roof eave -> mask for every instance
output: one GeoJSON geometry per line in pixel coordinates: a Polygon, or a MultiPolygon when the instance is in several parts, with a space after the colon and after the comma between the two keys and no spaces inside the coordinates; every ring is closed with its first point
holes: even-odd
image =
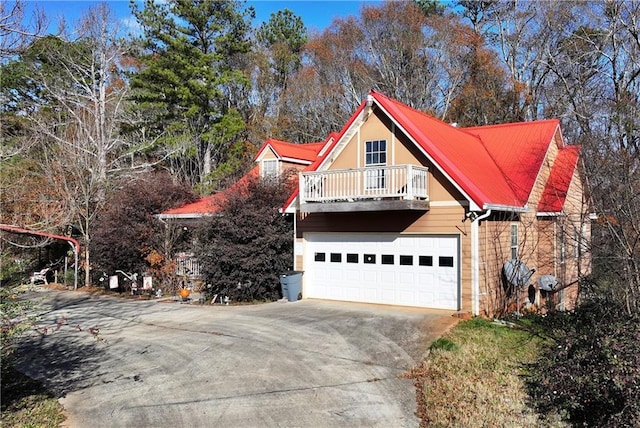
{"type": "Polygon", "coordinates": [[[313,162],[308,160],[296,158],[287,157],[283,157],[279,160],[292,163],[296,163],[305,165],[309,165],[313,162]]]}
{"type": "Polygon", "coordinates": [[[290,201],[288,200],[283,207],[278,210],[282,214],[295,214],[297,211],[297,203],[296,203],[298,199],[298,190],[296,190],[290,199],[290,201]]]}
{"type": "Polygon", "coordinates": [[[564,215],[564,213],[562,212],[538,212],[535,214],[539,217],[559,217],[564,215]]]}
{"type": "Polygon", "coordinates": [[[530,212],[529,206],[515,206],[500,204],[485,203],[483,206],[483,210],[490,210],[508,212],[525,213],[530,212]]]}
{"type": "Polygon", "coordinates": [[[183,219],[197,219],[205,217],[209,217],[218,216],[222,214],[204,213],[185,213],[183,214],[156,214],[152,216],[160,220],[183,219]]]}

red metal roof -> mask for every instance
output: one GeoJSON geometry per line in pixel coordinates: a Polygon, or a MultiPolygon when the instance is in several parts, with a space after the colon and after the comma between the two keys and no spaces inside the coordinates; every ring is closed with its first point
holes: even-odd
{"type": "Polygon", "coordinates": [[[522,207],[527,202],[554,135],[559,128],[559,121],[555,119],[541,121],[514,123],[468,128],[463,130],[479,137],[488,153],[502,173],[505,180],[512,190],[515,197],[514,203],[522,207]]]}
{"type": "Polygon", "coordinates": [[[279,158],[285,158],[309,162],[313,162],[317,157],[318,152],[321,150],[324,144],[323,142],[300,144],[291,143],[269,138],[265,142],[259,150],[256,159],[262,154],[264,150],[270,147],[279,158]]]}
{"type": "Polygon", "coordinates": [[[185,218],[192,217],[197,217],[219,213],[227,199],[227,195],[234,192],[242,191],[250,180],[259,174],[259,166],[256,166],[228,188],[222,191],[202,198],[194,202],[164,211],[160,217],[172,217],[172,216],[185,218]]]}
{"type": "Polygon", "coordinates": [[[486,204],[515,205],[521,206],[510,186],[506,182],[502,173],[485,148],[479,137],[457,128],[376,92],[371,92],[374,98],[398,123],[432,159],[437,166],[475,202],[477,206],[482,207],[486,204]]]}
{"type": "MultiPolygon", "coordinates": [[[[465,128],[458,128],[405,105],[373,90],[370,95],[375,101],[417,144],[444,174],[448,176],[455,185],[480,208],[491,206],[502,206],[506,208],[525,208],[539,172],[555,133],[559,131],[559,120],[547,120],[465,128]]],[[[337,136],[333,137],[330,145],[323,156],[319,156],[314,163],[305,169],[311,171],[316,170],[367,105],[364,100],[337,136]]],[[[297,195],[297,190],[286,202],[283,209],[288,209],[297,195]]],[[[563,144],[560,138],[559,143],[562,149],[563,144]]]]}
{"type": "Polygon", "coordinates": [[[562,212],[573,174],[576,168],[581,148],[580,146],[569,146],[560,150],[551,169],[550,175],[547,181],[537,209],[538,213],[558,213],[562,212]]]}
{"type": "MultiPolygon", "coordinates": [[[[221,211],[227,199],[227,195],[231,192],[235,192],[245,187],[250,178],[257,176],[259,173],[259,167],[257,164],[252,170],[228,188],[220,192],[207,196],[201,198],[197,201],[164,211],[160,216],[166,218],[176,217],[181,218],[193,218],[202,216],[215,214],[221,211]]],[[[313,143],[299,144],[291,143],[271,138],[267,139],[258,152],[256,159],[260,156],[262,152],[270,147],[279,158],[284,158],[298,160],[308,163],[312,163],[318,158],[318,153],[325,146],[326,141],[313,143]]]]}

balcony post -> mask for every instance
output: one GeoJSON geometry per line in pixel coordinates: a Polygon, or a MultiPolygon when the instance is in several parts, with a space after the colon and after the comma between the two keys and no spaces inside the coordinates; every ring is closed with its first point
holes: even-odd
{"type": "Polygon", "coordinates": [[[406,199],[409,200],[413,200],[414,198],[413,177],[413,167],[411,164],[407,164],[406,167],[406,186],[407,192],[406,199]]]}

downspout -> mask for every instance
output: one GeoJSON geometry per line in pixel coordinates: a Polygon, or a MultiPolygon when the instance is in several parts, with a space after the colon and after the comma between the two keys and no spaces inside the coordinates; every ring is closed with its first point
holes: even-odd
{"type": "Polygon", "coordinates": [[[472,294],[473,298],[472,305],[472,311],[474,316],[479,316],[480,281],[480,276],[479,267],[480,263],[479,258],[479,225],[480,221],[486,219],[491,214],[492,210],[488,209],[485,213],[472,219],[471,224],[472,255],[471,253],[472,265],[471,273],[472,277],[472,287],[473,291],[472,294]]]}
{"type": "Polygon", "coordinates": [[[295,210],[293,214],[293,257],[292,270],[296,270],[296,260],[297,256],[296,252],[297,244],[297,210],[295,210]]]}

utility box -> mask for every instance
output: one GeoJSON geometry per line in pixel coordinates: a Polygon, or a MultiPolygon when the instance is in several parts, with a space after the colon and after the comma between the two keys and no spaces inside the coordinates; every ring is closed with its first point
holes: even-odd
{"type": "Polygon", "coordinates": [[[291,270],[280,275],[280,280],[282,293],[283,297],[285,297],[290,301],[296,301],[302,299],[302,279],[303,271],[295,271],[291,270]]]}

